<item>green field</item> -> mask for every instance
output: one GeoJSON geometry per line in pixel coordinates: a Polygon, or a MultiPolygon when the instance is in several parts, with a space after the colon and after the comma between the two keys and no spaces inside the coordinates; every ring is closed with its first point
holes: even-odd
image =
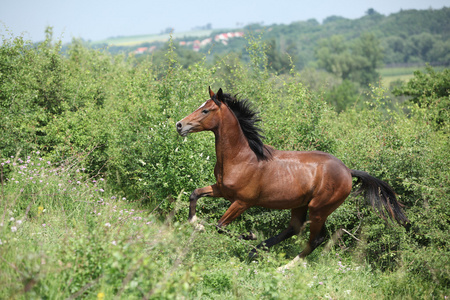
{"type": "MultiPolygon", "coordinates": [[[[420,70],[420,71],[424,71],[426,67],[424,66],[418,66],[414,67],[401,67],[385,68],[379,69],[377,70],[381,77],[381,81],[384,87],[390,87],[390,83],[399,80],[406,82],[412,78],[413,78],[414,74],[414,72],[420,70]]],[[[434,69],[437,71],[441,71],[444,70],[444,67],[435,67],[434,69]]]]}
{"type": "Polygon", "coordinates": [[[390,86],[390,83],[399,80],[406,82],[413,77],[414,72],[419,69],[423,69],[424,68],[416,67],[400,67],[396,68],[385,68],[377,70],[381,76],[383,86],[388,87],[390,86]]]}
{"type": "Polygon", "coordinates": [[[169,40],[171,36],[175,39],[181,39],[185,37],[205,37],[210,36],[213,30],[196,30],[198,31],[181,32],[179,33],[175,32],[171,34],[155,34],[145,35],[131,36],[110,38],[103,40],[96,41],[92,42],[93,45],[100,44],[105,44],[117,46],[137,46],[144,43],[161,42],[165,42],[169,40]]]}

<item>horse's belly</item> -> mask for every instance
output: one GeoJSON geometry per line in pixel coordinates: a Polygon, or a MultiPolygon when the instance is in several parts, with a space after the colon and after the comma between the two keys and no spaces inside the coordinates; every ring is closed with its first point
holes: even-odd
{"type": "Polygon", "coordinates": [[[289,159],[285,160],[277,160],[267,165],[264,171],[261,175],[260,184],[260,190],[258,204],[260,206],[277,209],[287,209],[304,206],[311,200],[315,186],[317,183],[316,177],[317,167],[315,164],[303,164],[295,159],[289,159]]]}
{"type": "Polygon", "coordinates": [[[259,206],[276,209],[287,209],[304,206],[311,200],[313,191],[312,180],[302,180],[296,177],[281,177],[266,181],[261,187],[258,203],[259,206]]]}

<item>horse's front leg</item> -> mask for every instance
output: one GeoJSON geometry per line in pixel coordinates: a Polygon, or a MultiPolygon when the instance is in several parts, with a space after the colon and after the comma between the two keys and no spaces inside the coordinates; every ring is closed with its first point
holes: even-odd
{"type": "MultiPolygon", "coordinates": [[[[225,213],[221,218],[216,226],[218,230],[219,233],[223,233],[226,232],[222,229],[238,217],[246,210],[252,206],[248,203],[243,201],[237,200],[236,200],[232,202],[230,206],[225,213]]],[[[238,237],[238,239],[251,240],[255,240],[257,239],[255,234],[251,232],[246,233],[248,234],[243,234],[238,237]]]]}
{"type": "Polygon", "coordinates": [[[191,223],[195,223],[197,219],[196,214],[196,212],[197,200],[202,197],[222,197],[221,193],[216,184],[213,185],[196,189],[192,192],[189,198],[190,202],[189,210],[189,214],[188,221],[191,223]]]}
{"type": "Polygon", "coordinates": [[[226,226],[239,216],[246,210],[252,206],[244,201],[236,200],[232,202],[232,203],[225,213],[221,218],[219,221],[217,226],[219,229],[226,226]]]}

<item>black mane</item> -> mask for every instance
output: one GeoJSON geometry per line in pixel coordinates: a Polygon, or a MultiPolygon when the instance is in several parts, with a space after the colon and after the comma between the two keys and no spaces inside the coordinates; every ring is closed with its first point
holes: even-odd
{"type": "Polygon", "coordinates": [[[251,104],[247,99],[239,100],[229,94],[223,94],[223,101],[232,111],[235,115],[239,122],[241,128],[248,142],[250,147],[255,154],[259,160],[269,160],[271,157],[271,149],[264,145],[263,141],[264,137],[262,134],[262,129],[257,126],[257,125],[261,120],[258,115],[258,114],[253,108],[251,104]]]}

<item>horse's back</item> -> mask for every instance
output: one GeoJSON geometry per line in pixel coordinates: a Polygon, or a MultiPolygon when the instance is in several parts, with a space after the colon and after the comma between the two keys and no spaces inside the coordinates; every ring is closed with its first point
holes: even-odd
{"type": "Polygon", "coordinates": [[[274,156],[275,159],[299,165],[303,171],[307,171],[313,175],[315,180],[339,182],[344,181],[351,181],[351,173],[349,169],[341,160],[328,153],[320,151],[277,151],[274,156]]]}
{"type": "Polygon", "coordinates": [[[262,173],[261,184],[262,195],[261,200],[267,202],[265,206],[276,208],[279,205],[287,206],[291,208],[306,205],[314,198],[319,196],[324,197],[331,197],[334,193],[338,192],[343,194],[347,197],[351,189],[352,182],[350,170],[338,159],[332,155],[321,151],[284,151],[274,150],[272,153],[272,159],[266,163],[262,173]]]}

